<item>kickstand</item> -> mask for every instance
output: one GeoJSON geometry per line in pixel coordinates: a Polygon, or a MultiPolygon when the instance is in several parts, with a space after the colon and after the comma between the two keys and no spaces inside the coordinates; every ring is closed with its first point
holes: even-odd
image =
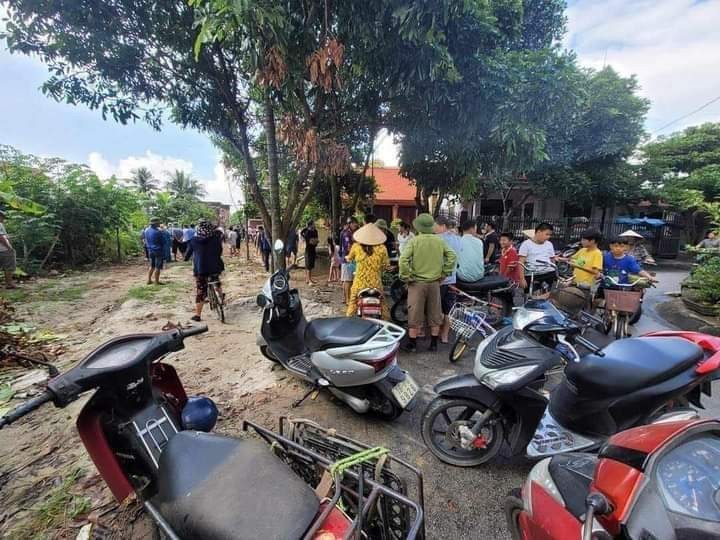
{"type": "Polygon", "coordinates": [[[312,386],[310,390],[299,399],[293,402],[291,406],[293,408],[295,408],[299,406],[310,396],[319,388],[316,386],[312,386]]]}

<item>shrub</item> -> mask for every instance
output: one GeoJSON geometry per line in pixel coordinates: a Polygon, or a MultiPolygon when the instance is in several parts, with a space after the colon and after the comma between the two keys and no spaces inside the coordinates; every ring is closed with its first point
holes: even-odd
{"type": "Polygon", "coordinates": [[[720,258],[715,257],[705,262],[695,269],[692,279],[698,290],[700,299],[711,304],[715,304],[720,302],[720,258]]]}

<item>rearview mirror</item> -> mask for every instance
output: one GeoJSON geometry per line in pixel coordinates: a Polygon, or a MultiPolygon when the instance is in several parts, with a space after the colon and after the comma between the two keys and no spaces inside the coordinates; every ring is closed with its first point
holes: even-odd
{"type": "Polygon", "coordinates": [[[282,240],[281,239],[277,239],[274,244],[274,249],[279,252],[280,250],[281,252],[284,248],[284,244],[282,240]]]}
{"type": "Polygon", "coordinates": [[[258,306],[261,307],[265,307],[267,304],[267,299],[264,294],[259,294],[257,297],[256,301],[258,306]]]}

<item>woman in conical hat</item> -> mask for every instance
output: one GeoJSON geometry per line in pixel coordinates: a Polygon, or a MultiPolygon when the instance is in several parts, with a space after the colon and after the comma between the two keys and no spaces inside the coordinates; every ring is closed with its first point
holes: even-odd
{"type": "Polygon", "coordinates": [[[655,260],[651,256],[644,244],[644,236],[631,229],[629,229],[619,235],[618,237],[627,239],[629,246],[628,253],[634,257],[639,263],[655,264],[655,260]]]}
{"type": "MultiPolygon", "coordinates": [[[[356,315],[357,309],[357,299],[360,291],[367,288],[373,288],[383,292],[382,277],[382,271],[391,269],[387,250],[384,245],[386,237],[382,230],[373,223],[369,223],[360,228],[352,235],[355,242],[346,258],[347,262],[356,264],[355,274],[352,285],[346,314],[350,317],[356,315]]],[[[382,313],[383,319],[389,319],[389,309],[383,297],[382,304],[382,313]]]]}

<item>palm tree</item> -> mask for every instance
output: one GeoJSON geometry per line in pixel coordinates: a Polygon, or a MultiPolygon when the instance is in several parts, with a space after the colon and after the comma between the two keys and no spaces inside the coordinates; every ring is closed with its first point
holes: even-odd
{"type": "Polygon", "coordinates": [[[131,181],[136,187],[139,192],[145,194],[150,194],[159,189],[158,182],[154,179],[150,170],[144,167],[142,167],[132,171],[132,176],[131,181]]]}
{"type": "Polygon", "coordinates": [[[166,189],[172,193],[176,197],[185,197],[198,198],[205,195],[206,191],[202,184],[190,175],[180,170],[175,170],[170,176],[170,178],[166,185],[166,189]]]}

